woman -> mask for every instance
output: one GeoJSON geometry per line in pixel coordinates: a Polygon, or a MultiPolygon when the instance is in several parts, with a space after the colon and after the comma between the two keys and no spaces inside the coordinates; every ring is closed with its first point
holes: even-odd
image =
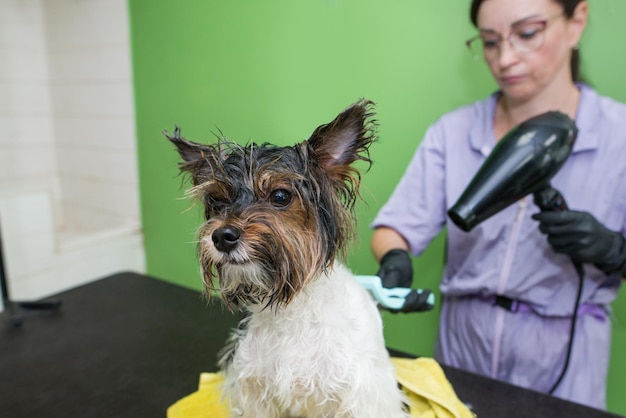
{"type": "Polygon", "coordinates": [[[587,22],[588,4],[580,0],[473,0],[470,17],[480,33],[467,44],[483,56],[500,89],[486,99],[446,114],[430,127],[400,183],[373,222],[372,251],[381,264],[379,273],[386,287],[410,286],[412,275],[410,253],[418,256],[446,224],[447,228],[447,259],[440,288],[444,300],[435,356],[440,362],[599,408],[604,408],[610,344],[609,306],[616,296],[626,264],[626,158],[626,106],[600,96],[591,88],[578,82],[578,46],[587,22]],[[512,128],[531,117],[554,109],[575,119],[579,132],[572,154],[550,183],[562,193],[571,211],[541,214],[530,196],[496,214],[466,234],[446,219],[446,211],[458,198],[498,140],[512,128]],[[584,279],[573,339],[570,333],[579,280],[572,260],[584,264],[584,279]]]}

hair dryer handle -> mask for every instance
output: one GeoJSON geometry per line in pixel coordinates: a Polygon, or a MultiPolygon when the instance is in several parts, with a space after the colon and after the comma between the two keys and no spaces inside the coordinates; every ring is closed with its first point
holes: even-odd
{"type": "MultiPolygon", "coordinates": [[[[567,204],[559,191],[555,189],[548,183],[545,188],[539,190],[534,193],[534,203],[543,211],[553,211],[558,212],[568,210],[567,204]]],[[[579,277],[584,277],[584,272],[582,263],[572,260],[579,277]]]]}
{"type": "Polygon", "coordinates": [[[534,193],[534,201],[537,206],[543,211],[553,211],[558,212],[568,210],[568,207],[562,195],[559,191],[555,189],[548,183],[544,188],[539,190],[534,193]]]}

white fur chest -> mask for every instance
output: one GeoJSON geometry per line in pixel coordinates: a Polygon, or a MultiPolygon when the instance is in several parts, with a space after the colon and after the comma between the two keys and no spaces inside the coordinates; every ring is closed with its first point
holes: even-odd
{"type": "MultiPolygon", "coordinates": [[[[395,380],[393,370],[384,346],[380,316],[368,293],[359,285],[348,270],[340,265],[336,265],[330,275],[320,277],[305,289],[288,305],[277,310],[252,308],[245,333],[240,336],[232,362],[226,369],[227,388],[245,413],[250,407],[256,410],[254,417],[311,416],[353,416],[358,400],[351,393],[361,392],[361,386],[371,384],[370,379],[387,381],[393,388],[395,380]],[[269,405],[269,411],[258,411],[259,405],[269,405]]],[[[371,415],[354,415],[362,418],[371,415]]],[[[383,394],[371,394],[377,398],[383,394]]]]}

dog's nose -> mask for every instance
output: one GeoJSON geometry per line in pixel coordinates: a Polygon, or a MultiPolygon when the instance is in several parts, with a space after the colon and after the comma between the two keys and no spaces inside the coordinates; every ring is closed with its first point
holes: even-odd
{"type": "Polygon", "coordinates": [[[219,251],[224,252],[229,252],[233,250],[237,245],[240,240],[241,236],[241,232],[236,228],[229,226],[215,229],[212,235],[212,239],[215,246],[219,251]]]}

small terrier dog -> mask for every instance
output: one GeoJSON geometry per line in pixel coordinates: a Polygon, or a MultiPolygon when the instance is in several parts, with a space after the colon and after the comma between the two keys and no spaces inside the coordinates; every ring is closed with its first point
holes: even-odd
{"type": "Polygon", "coordinates": [[[217,289],[228,309],[243,309],[247,314],[233,334],[221,355],[220,366],[225,376],[223,393],[230,404],[230,417],[261,418],[323,418],[392,418],[409,417],[403,406],[405,399],[395,380],[395,372],[384,343],[380,314],[370,295],[339,260],[354,234],[354,204],[359,195],[360,173],[352,164],[358,160],[371,164],[368,148],[375,139],[373,102],[360,100],[343,111],[332,122],[317,127],[309,139],[294,146],[281,147],[268,144],[240,146],[221,137],[215,145],[203,145],[184,139],[178,127],[167,138],[175,144],[182,159],[179,169],[190,174],[193,186],[188,193],[204,202],[206,221],[199,230],[198,252],[207,294],[217,289]]]}

